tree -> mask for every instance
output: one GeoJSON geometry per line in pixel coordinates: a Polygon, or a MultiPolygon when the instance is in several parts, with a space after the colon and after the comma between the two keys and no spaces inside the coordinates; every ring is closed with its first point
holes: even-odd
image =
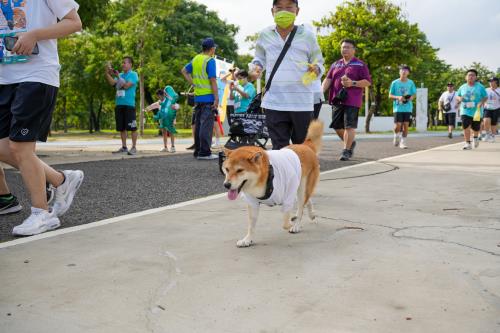
{"type": "Polygon", "coordinates": [[[357,57],[366,62],[372,75],[373,83],[370,89],[371,93],[371,104],[370,111],[366,118],[365,130],[369,133],[369,124],[373,114],[380,114],[384,105],[389,109],[388,90],[391,81],[398,77],[398,66],[404,63],[414,68],[421,66],[427,75],[432,66],[423,66],[424,59],[437,59],[436,53],[437,49],[432,48],[424,33],[420,31],[417,24],[412,24],[404,17],[402,8],[385,0],[350,0],[338,6],[336,10],[330,17],[326,17],[314,24],[319,28],[332,31],[329,35],[320,37],[319,41],[327,64],[330,64],[341,57],[340,52],[340,42],[346,38],[354,39],[357,43],[357,57]]]}

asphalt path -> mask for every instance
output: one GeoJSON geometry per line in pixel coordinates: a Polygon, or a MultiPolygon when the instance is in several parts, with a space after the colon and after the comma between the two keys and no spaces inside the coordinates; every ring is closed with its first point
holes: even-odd
{"type": "MultiPolygon", "coordinates": [[[[197,161],[189,154],[177,154],[158,157],[150,157],[88,162],[65,165],[56,165],[56,169],[79,169],[84,171],[85,178],[70,210],[61,218],[62,228],[76,226],[114,217],[169,205],[224,192],[223,178],[218,169],[217,161],[197,161]]],[[[429,137],[425,138],[410,138],[408,142],[410,148],[405,150],[393,147],[390,139],[375,139],[359,140],[353,160],[344,162],[338,160],[341,150],[341,143],[337,141],[326,141],[320,156],[321,169],[324,171],[394,156],[418,151],[461,141],[459,138],[449,139],[445,137],[429,137]]],[[[12,191],[19,199],[24,208],[21,213],[0,217],[0,242],[14,239],[10,232],[14,226],[21,223],[29,214],[29,201],[19,173],[13,170],[6,170],[7,181],[12,191]]],[[[388,191],[391,189],[381,189],[381,191],[388,191]]]]}

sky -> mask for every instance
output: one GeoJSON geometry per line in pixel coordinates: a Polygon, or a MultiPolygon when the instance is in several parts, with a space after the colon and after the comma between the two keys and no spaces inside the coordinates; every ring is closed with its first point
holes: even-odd
{"type": "MultiPolygon", "coordinates": [[[[391,2],[402,5],[405,13],[410,22],[418,24],[420,29],[426,34],[433,47],[440,49],[439,57],[455,67],[467,66],[474,62],[480,62],[495,71],[500,65],[500,0],[391,0],[391,2]]],[[[250,53],[248,44],[244,42],[245,37],[253,34],[274,23],[271,13],[272,0],[195,0],[204,4],[211,10],[218,12],[220,18],[240,27],[240,31],[236,38],[239,48],[239,53],[250,53]]],[[[334,11],[343,0],[299,0],[300,12],[296,23],[311,24],[313,20],[318,20],[334,11]]]]}

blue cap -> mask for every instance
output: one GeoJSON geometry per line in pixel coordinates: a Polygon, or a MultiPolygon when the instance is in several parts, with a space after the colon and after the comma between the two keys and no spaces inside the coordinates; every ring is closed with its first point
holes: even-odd
{"type": "Polygon", "coordinates": [[[202,48],[205,50],[212,49],[210,48],[217,47],[213,38],[205,38],[202,43],[202,48]]]}

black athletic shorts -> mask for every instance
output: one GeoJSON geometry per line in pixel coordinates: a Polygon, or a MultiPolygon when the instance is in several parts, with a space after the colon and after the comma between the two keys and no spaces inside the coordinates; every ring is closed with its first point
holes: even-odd
{"type": "Polygon", "coordinates": [[[358,124],[358,120],[359,108],[354,107],[345,105],[333,105],[332,108],[332,122],[330,127],[336,130],[343,129],[357,129],[358,124]]]}
{"type": "Polygon", "coordinates": [[[409,123],[411,119],[411,113],[409,112],[395,112],[394,115],[394,123],[409,123]]]}
{"type": "Polygon", "coordinates": [[[191,125],[194,126],[196,123],[196,108],[193,108],[192,117],[191,125]]]}
{"type": "Polygon", "coordinates": [[[24,82],[10,85],[0,85],[0,139],[9,137],[10,141],[21,142],[31,142],[40,141],[45,142],[49,133],[52,115],[56,102],[58,88],[50,85],[36,82],[24,82]]]}
{"type": "Polygon", "coordinates": [[[456,113],[452,112],[454,113],[446,113],[445,116],[445,124],[448,126],[455,126],[456,122],[456,113]]]}
{"type": "Polygon", "coordinates": [[[463,129],[468,129],[466,128],[472,127],[472,130],[478,132],[476,131],[480,131],[481,123],[481,121],[473,121],[473,117],[467,116],[468,115],[463,115],[461,116],[463,129]]]}
{"type": "Polygon", "coordinates": [[[134,107],[121,105],[117,105],[115,109],[116,130],[119,132],[126,131],[137,131],[136,111],[134,107]]]}
{"type": "Polygon", "coordinates": [[[314,112],[313,119],[318,119],[322,108],[323,104],[321,101],[320,103],[314,104],[314,112]]]}
{"type": "Polygon", "coordinates": [[[482,118],[490,118],[491,120],[491,125],[495,126],[496,124],[497,126],[498,118],[500,113],[500,109],[496,109],[492,110],[485,109],[484,112],[484,117],[482,118]]]}

